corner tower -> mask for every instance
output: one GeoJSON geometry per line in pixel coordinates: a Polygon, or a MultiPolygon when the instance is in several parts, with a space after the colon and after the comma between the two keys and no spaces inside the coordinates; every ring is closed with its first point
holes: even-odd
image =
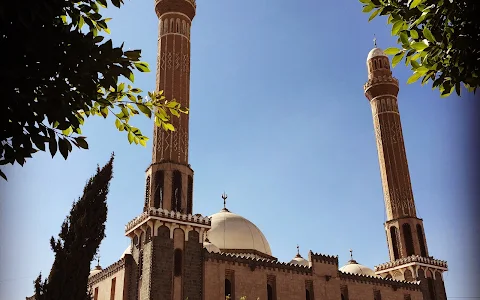
{"type": "Polygon", "coordinates": [[[398,80],[392,76],[389,59],[385,53],[375,46],[369,53],[367,58],[368,80],[364,87],[365,95],[369,101],[371,106],[380,167],[387,219],[385,226],[389,251],[390,262],[376,267],[376,273],[384,277],[391,277],[402,280],[421,280],[424,293],[424,299],[447,299],[441,274],[448,269],[446,262],[434,259],[429,254],[422,220],[417,216],[406,155],[397,98],[399,87],[398,80]]]}
{"type": "MultiPolygon", "coordinates": [[[[172,123],[175,128],[174,132],[167,132],[154,125],[152,162],[146,172],[146,190],[144,210],[151,208],[160,208],[191,215],[193,207],[193,172],[188,161],[189,121],[189,115],[183,115],[179,118],[172,118],[172,123]]],[[[184,107],[190,107],[190,30],[192,21],[195,15],[196,7],[195,0],[155,0],[155,11],[159,19],[157,64],[156,75],[156,91],[163,91],[166,99],[170,100],[174,99],[184,107]]]]}

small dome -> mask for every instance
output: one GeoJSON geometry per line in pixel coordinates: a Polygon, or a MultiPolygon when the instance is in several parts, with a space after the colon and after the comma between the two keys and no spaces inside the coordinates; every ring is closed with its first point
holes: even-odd
{"type": "Polygon", "coordinates": [[[97,265],[95,268],[90,271],[89,277],[94,275],[100,273],[102,270],[101,266],[97,265]]]}
{"type": "Polygon", "coordinates": [[[308,266],[310,265],[308,260],[305,259],[301,256],[297,254],[290,262],[290,264],[294,264],[304,266],[308,266]]]}
{"type": "Polygon", "coordinates": [[[210,242],[208,238],[206,238],[203,244],[203,246],[208,252],[215,253],[219,253],[221,252],[219,248],[210,242]]]}
{"type": "Polygon", "coordinates": [[[130,254],[130,255],[132,254],[131,251],[131,246],[128,246],[123,253],[121,257],[122,260],[125,256],[125,255],[130,254]]]}
{"type": "Polygon", "coordinates": [[[235,214],[224,208],[219,212],[211,216],[211,228],[208,232],[208,238],[214,245],[223,250],[233,249],[238,250],[254,250],[271,256],[272,254],[269,244],[262,232],[251,222],[242,216],[235,214]]]}
{"type": "Polygon", "coordinates": [[[369,53],[367,59],[367,61],[374,57],[381,56],[388,57],[380,48],[374,47],[369,53]]]}
{"type": "Polygon", "coordinates": [[[376,277],[377,276],[373,270],[363,265],[359,264],[354,260],[352,259],[344,266],[339,269],[341,271],[345,273],[349,273],[363,275],[372,276],[376,277]]]}

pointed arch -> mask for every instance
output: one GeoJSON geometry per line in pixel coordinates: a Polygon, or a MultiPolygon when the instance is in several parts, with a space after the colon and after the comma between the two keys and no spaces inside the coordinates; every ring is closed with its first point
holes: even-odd
{"type": "Polygon", "coordinates": [[[407,256],[410,256],[415,254],[414,250],[414,246],[413,242],[412,233],[410,225],[411,224],[405,223],[402,225],[402,229],[404,238],[405,247],[407,256]]]}
{"type": "Polygon", "coordinates": [[[394,256],[394,260],[400,259],[399,258],[399,254],[398,239],[398,232],[397,227],[393,226],[391,227],[390,228],[390,235],[392,247],[393,254],[394,256]]]}
{"type": "Polygon", "coordinates": [[[150,176],[147,176],[146,182],[145,193],[145,199],[144,206],[146,209],[149,205],[150,191],[150,176]]]}
{"type": "Polygon", "coordinates": [[[153,200],[155,209],[156,208],[163,208],[163,200],[164,180],[164,171],[162,170],[158,170],[155,172],[154,179],[155,184],[154,193],[154,198],[153,200]]]}
{"type": "Polygon", "coordinates": [[[181,211],[182,209],[182,181],[182,177],[180,171],[176,170],[174,172],[173,170],[172,181],[172,187],[171,210],[174,211],[181,211]]]}
{"type": "Polygon", "coordinates": [[[416,227],[417,235],[419,243],[421,255],[422,257],[426,257],[427,255],[423,230],[422,226],[419,224],[417,224],[416,227]]]}
{"type": "Polygon", "coordinates": [[[182,273],[183,255],[182,250],[177,248],[177,249],[174,250],[174,276],[177,277],[182,275],[182,273]]]}

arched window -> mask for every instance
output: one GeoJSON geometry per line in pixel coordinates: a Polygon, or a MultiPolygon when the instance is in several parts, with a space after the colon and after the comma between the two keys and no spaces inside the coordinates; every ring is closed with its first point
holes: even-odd
{"type": "Polygon", "coordinates": [[[164,177],[164,172],[161,170],[159,170],[155,172],[154,180],[155,184],[154,195],[154,207],[157,208],[163,208],[163,197],[164,177]]]}
{"type": "Polygon", "coordinates": [[[182,265],[183,259],[182,254],[182,250],[177,248],[174,252],[174,276],[176,276],[177,277],[182,275],[182,265]]]}
{"type": "Polygon", "coordinates": [[[232,285],[230,280],[229,279],[225,279],[225,297],[232,297],[232,285]]]}
{"type": "Polygon", "coordinates": [[[427,256],[426,249],[425,245],[423,232],[422,228],[420,224],[418,224],[416,225],[418,240],[419,238],[419,243],[421,255],[422,257],[426,257],[427,256]]]}
{"type": "Polygon", "coordinates": [[[267,284],[267,299],[269,300],[273,300],[273,289],[271,285],[269,284],[267,284]]]}
{"type": "Polygon", "coordinates": [[[147,207],[149,206],[150,189],[150,176],[148,176],[146,180],[145,195],[145,202],[144,206],[147,207]]]}
{"type": "Polygon", "coordinates": [[[176,21],[176,33],[180,33],[180,19],[177,18],[176,21]]]}
{"type": "Polygon", "coordinates": [[[144,240],[144,236],[143,231],[140,235],[139,240],[139,244],[138,242],[139,246],[139,249],[142,249],[143,248],[144,240]]]}
{"type": "Polygon", "coordinates": [[[176,169],[173,173],[172,184],[172,197],[171,201],[172,207],[171,211],[181,211],[182,207],[181,208],[182,190],[182,178],[181,173],[177,170],[176,169]]]}
{"type": "Polygon", "coordinates": [[[395,260],[399,259],[398,239],[397,234],[397,229],[395,226],[391,226],[393,227],[390,227],[390,235],[392,244],[392,248],[394,257],[395,260]]]}
{"type": "Polygon", "coordinates": [[[408,223],[404,223],[402,226],[404,238],[405,246],[407,254],[407,256],[415,255],[414,254],[414,249],[412,235],[411,228],[409,224],[408,223]]]}
{"type": "Polygon", "coordinates": [[[307,288],[305,291],[306,291],[306,298],[304,299],[308,300],[311,300],[310,296],[310,292],[307,288]]]}
{"type": "Polygon", "coordinates": [[[373,60],[374,68],[375,71],[377,68],[377,61],[375,60],[373,60]]]}

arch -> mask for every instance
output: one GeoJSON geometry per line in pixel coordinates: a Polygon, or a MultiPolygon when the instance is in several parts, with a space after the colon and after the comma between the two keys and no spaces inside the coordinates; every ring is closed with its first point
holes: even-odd
{"type": "Polygon", "coordinates": [[[383,61],[384,60],[380,59],[378,61],[378,67],[381,69],[383,66],[383,61]]]}
{"type": "Polygon", "coordinates": [[[305,299],[307,300],[311,300],[310,292],[307,288],[305,291],[306,295],[305,299]]]}
{"type": "Polygon", "coordinates": [[[137,235],[135,235],[133,239],[133,243],[135,247],[136,246],[138,249],[138,242],[139,240],[137,235]]]}
{"type": "Polygon", "coordinates": [[[186,213],[188,214],[192,214],[193,206],[193,178],[190,174],[188,177],[187,194],[187,206],[186,213]]]}
{"type": "Polygon", "coordinates": [[[377,68],[377,60],[374,59],[373,61],[374,69],[375,71],[377,68]]]}
{"type": "Polygon", "coordinates": [[[385,278],[388,279],[392,279],[392,275],[390,273],[386,275],[385,278]]]}
{"type": "Polygon", "coordinates": [[[390,236],[391,240],[394,259],[395,260],[399,259],[399,255],[398,240],[398,232],[397,227],[393,226],[391,227],[390,228],[390,236]]]}
{"type": "Polygon", "coordinates": [[[170,19],[169,33],[173,33],[174,31],[175,25],[175,21],[172,17],[172,19],[170,19]]]}
{"type": "Polygon", "coordinates": [[[425,278],[425,273],[423,269],[421,268],[419,268],[417,274],[418,274],[418,278],[421,279],[425,278]]]}
{"type": "Polygon", "coordinates": [[[144,236],[143,232],[142,232],[139,237],[139,240],[138,245],[139,249],[142,249],[143,248],[144,240],[144,236]]]}
{"type": "Polygon", "coordinates": [[[405,281],[414,281],[414,277],[413,276],[412,271],[407,269],[404,273],[404,277],[405,281]]]}
{"type": "Polygon", "coordinates": [[[385,58],[384,60],[385,68],[389,70],[390,68],[390,64],[388,58],[385,58]]]}
{"type": "Polygon", "coordinates": [[[150,176],[147,176],[146,182],[145,193],[145,201],[144,206],[147,207],[149,206],[150,190],[150,176]]]}
{"type": "Polygon", "coordinates": [[[172,205],[171,210],[174,211],[180,211],[182,210],[182,206],[181,202],[182,198],[182,177],[180,171],[176,170],[174,170],[172,176],[172,196],[171,203],[172,205]]]}
{"type": "Polygon", "coordinates": [[[164,21],[163,30],[163,34],[169,33],[168,32],[168,27],[169,29],[168,24],[169,26],[168,21],[167,19],[165,20],[164,21]]]}
{"type": "Polygon", "coordinates": [[[408,223],[404,223],[402,226],[402,227],[404,238],[406,253],[407,256],[410,256],[415,254],[414,251],[414,247],[411,229],[410,225],[408,223]]]}
{"type": "Polygon", "coordinates": [[[157,236],[164,238],[170,238],[170,230],[167,226],[163,225],[157,229],[157,236]]]}
{"type": "Polygon", "coordinates": [[[269,300],[273,300],[273,289],[271,285],[269,284],[267,284],[267,299],[269,300]]]}
{"type": "Polygon", "coordinates": [[[225,297],[232,297],[232,284],[230,280],[226,278],[225,281],[225,297]]]}
{"type": "Polygon", "coordinates": [[[184,35],[186,35],[186,24],[185,20],[182,20],[182,32],[180,32],[184,35]]]}
{"type": "Polygon", "coordinates": [[[183,259],[182,250],[177,248],[177,249],[174,250],[174,276],[177,277],[182,275],[182,267],[183,259]]]}
{"type": "Polygon", "coordinates": [[[155,184],[154,195],[154,207],[157,208],[163,208],[163,199],[164,179],[164,171],[160,170],[159,170],[155,172],[154,179],[155,184]]]}
{"type": "Polygon", "coordinates": [[[179,33],[180,33],[180,20],[178,17],[176,20],[176,31],[174,32],[179,33]]]}
{"type": "Polygon", "coordinates": [[[341,294],[341,300],[347,300],[345,296],[343,295],[345,294],[341,294]]]}
{"type": "Polygon", "coordinates": [[[418,239],[420,248],[421,256],[423,257],[427,257],[427,255],[425,243],[422,226],[419,224],[416,225],[417,235],[418,239]]]}

